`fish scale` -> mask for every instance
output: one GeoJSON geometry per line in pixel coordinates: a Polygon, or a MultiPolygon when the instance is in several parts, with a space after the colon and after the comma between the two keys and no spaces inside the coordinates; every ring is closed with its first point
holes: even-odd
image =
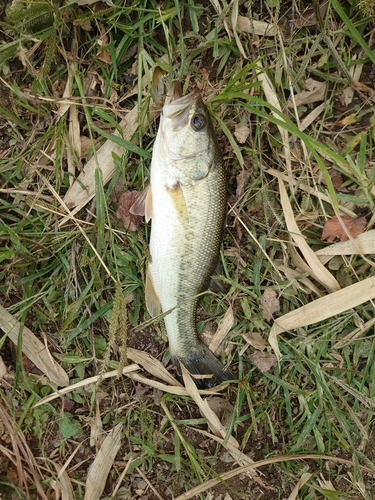
{"type": "Polygon", "coordinates": [[[199,339],[196,328],[197,295],[206,289],[218,261],[226,210],[226,185],[224,168],[221,154],[209,114],[201,99],[199,92],[195,92],[164,105],[157,136],[154,146],[151,169],[150,194],[148,200],[151,223],[150,250],[151,260],[148,266],[146,285],[146,304],[152,316],[172,310],[164,317],[172,360],[176,364],[182,363],[194,375],[213,375],[207,378],[194,379],[199,387],[209,387],[234,377],[199,339]]]}

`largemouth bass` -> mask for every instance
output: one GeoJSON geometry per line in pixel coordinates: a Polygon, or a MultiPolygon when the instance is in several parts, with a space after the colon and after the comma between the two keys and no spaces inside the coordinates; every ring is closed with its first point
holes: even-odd
{"type": "Polygon", "coordinates": [[[182,363],[194,377],[197,387],[211,387],[223,381],[235,378],[198,338],[196,323],[197,295],[206,290],[217,265],[226,213],[226,183],[222,157],[210,117],[198,90],[182,97],[178,87],[173,88],[163,108],[152,157],[150,187],[146,200],[145,214],[147,219],[151,218],[150,254],[151,260],[148,265],[146,281],[146,307],[153,318],[163,312],[172,311],[164,317],[168,338],[171,357],[174,364],[182,363]]]}

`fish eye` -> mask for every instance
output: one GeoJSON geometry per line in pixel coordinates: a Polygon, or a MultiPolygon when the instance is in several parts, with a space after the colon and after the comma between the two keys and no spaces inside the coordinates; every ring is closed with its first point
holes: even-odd
{"type": "Polygon", "coordinates": [[[197,113],[192,117],[191,124],[192,128],[196,131],[198,131],[202,129],[206,124],[206,121],[205,116],[199,113],[197,113]]]}

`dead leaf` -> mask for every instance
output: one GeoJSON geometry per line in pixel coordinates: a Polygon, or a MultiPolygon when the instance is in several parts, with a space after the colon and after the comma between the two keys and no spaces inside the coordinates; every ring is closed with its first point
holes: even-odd
{"type": "Polygon", "coordinates": [[[81,146],[81,159],[86,158],[89,149],[93,147],[93,143],[91,138],[87,137],[82,135],[80,138],[81,146]]]}
{"type": "Polygon", "coordinates": [[[287,106],[290,108],[294,106],[294,103],[297,106],[314,103],[318,101],[322,101],[324,99],[326,87],[326,82],[322,82],[314,80],[310,78],[305,81],[305,90],[299,93],[294,96],[294,102],[289,99],[287,106]]]}
{"type": "Polygon", "coordinates": [[[358,81],[353,81],[352,84],[356,90],[368,95],[371,100],[375,102],[375,91],[371,88],[364,84],[358,81]]]}
{"type": "Polygon", "coordinates": [[[120,196],[118,208],[116,214],[118,218],[122,219],[125,229],[131,231],[136,231],[139,227],[143,219],[143,217],[139,215],[134,215],[129,211],[140,195],[141,193],[137,191],[127,191],[120,196]]]}
{"type": "Polygon", "coordinates": [[[269,369],[277,364],[277,357],[273,354],[264,353],[259,351],[255,351],[253,354],[249,355],[250,360],[251,360],[256,367],[262,372],[270,371],[269,370],[269,369]]]}
{"type": "Polygon", "coordinates": [[[265,350],[268,344],[267,343],[263,338],[259,332],[253,332],[249,334],[243,334],[242,336],[246,341],[248,343],[253,347],[258,350],[263,351],[265,350]]]}
{"type": "Polygon", "coordinates": [[[107,50],[98,50],[97,55],[96,53],[96,58],[108,65],[112,64],[112,58],[110,52],[107,50]]]}
{"type": "Polygon", "coordinates": [[[4,308],[0,304],[0,328],[9,338],[14,344],[18,345],[19,339],[19,333],[22,329],[23,334],[22,339],[22,352],[52,381],[57,385],[63,387],[67,386],[69,383],[69,378],[67,374],[52,356],[48,349],[33,333],[30,329],[23,325],[12,315],[4,308]]]}
{"type": "MultiPolygon", "coordinates": [[[[314,26],[318,24],[319,20],[316,15],[315,1],[314,4],[303,11],[300,16],[297,17],[293,20],[296,28],[301,29],[299,28],[310,26],[314,26]]],[[[319,12],[318,16],[323,19],[326,13],[328,5],[328,0],[322,2],[319,6],[319,12]]]]}
{"type": "Polygon", "coordinates": [[[98,400],[96,400],[96,404],[97,403],[95,416],[89,421],[90,431],[90,447],[96,446],[96,450],[99,451],[101,444],[104,439],[104,435],[102,421],[100,414],[100,412],[98,400]]]}
{"type": "Polygon", "coordinates": [[[215,396],[208,400],[208,404],[211,410],[216,414],[220,420],[222,416],[225,409],[226,404],[226,400],[221,397],[215,396]]]}
{"type": "Polygon", "coordinates": [[[249,170],[242,170],[241,173],[236,176],[237,185],[236,192],[236,199],[239,200],[242,196],[244,194],[245,188],[247,185],[250,179],[251,173],[249,170]]]}
{"type": "Polygon", "coordinates": [[[268,321],[270,321],[272,317],[273,313],[280,310],[280,302],[275,291],[272,289],[266,288],[260,300],[260,307],[263,312],[263,318],[268,321]]]}
{"type": "MultiPolygon", "coordinates": [[[[348,241],[349,238],[341,224],[337,216],[333,216],[332,218],[325,223],[322,234],[321,240],[327,239],[328,242],[332,243],[336,237],[342,241],[348,241]]],[[[365,217],[352,218],[344,215],[340,217],[342,222],[343,223],[352,237],[355,238],[365,230],[367,222],[365,217]]]]}
{"type": "Polygon", "coordinates": [[[343,179],[341,173],[335,170],[332,170],[328,173],[330,173],[331,180],[333,185],[335,189],[339,189],[342,185],[343,183],[343,179]]]}
{"type": "Polygon", "coordinates": [[[345,126],[352,125],[358,122],[359,120],[357,113],[352,113],[338,121],[337,120],[336,125],[345,126]]]}
{"type": "Polygon", "coordinates": [[[235,410],[232,404],[227,400],[221,397],[215,396],[208,400],[208,404],[211,409],[218,417],[224,426],[229,425],[232,419],[235,410]]]}
{"type": "Polygon", "coordinates": [[[121,446],[121,435],[123,427],[123,423],[118,423],[107,436],[104,441],[101,448],[97,454],[94,461],[89,468],[86,483],[86,489],[84,499],[87,500],[99,500],[104,490],[106,482],[116,456],[121,446]]]}
{"type": "Polygon", "coordinates": [[[234,134],[238,142],[241,144],[245,143],[250,134],[250,128],[244,125],[239,124],[235,126],[235,129],[234,134]]]}
{"type": "Polygon", "coordinates": [[[237,19],[236,27],[240,30],[246,33],[263,36],[275,36],[278,32],[278,28],[276,24],[272,24],[265,22],[252,19],[250,21],[249,17],[239,15],[237,19]]]}

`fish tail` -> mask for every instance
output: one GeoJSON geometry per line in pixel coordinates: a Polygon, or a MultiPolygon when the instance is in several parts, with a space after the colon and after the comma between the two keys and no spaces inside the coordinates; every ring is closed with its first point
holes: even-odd
{"type": "Polygon", "coordinates": [[[187,356],[172,357],[172,361],[178,366],[181,362],[192,376],[193,379],[199,389],[203,389],[213,387],[225,381],[232,380],[237,378],[234,374],[227,370],[221,362],[203,343],[199,343],[196,349],[187,356]]]}

